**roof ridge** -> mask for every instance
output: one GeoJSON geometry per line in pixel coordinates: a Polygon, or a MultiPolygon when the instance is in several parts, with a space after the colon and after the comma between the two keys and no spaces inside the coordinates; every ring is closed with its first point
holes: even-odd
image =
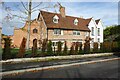
{"type": "MultiPolygon", "coordinates": [[[[57,14],[60,15],[60,13],[51,12],[47,11],[40,10],[40,11],[53,14],[57,14]]],[[[86,18],[75,17],[77,16],[66,15],[66,17],[71,17],[80,19],[84,19],[86,18]]]]}

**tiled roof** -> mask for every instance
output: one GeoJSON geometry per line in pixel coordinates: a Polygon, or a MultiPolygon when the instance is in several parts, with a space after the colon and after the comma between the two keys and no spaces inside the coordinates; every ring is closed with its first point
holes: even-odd
{"type": "Polygon", "coordinates": [[[100,20],[100,19],[96,20],[95,19],[96,24],[98,24],[100,20]]]}
{"type": "Polygon", "coordinates": [[[91,30],[87,27],[92,18],[86,19],[81,18],[77,17],[67,16],[65,18],[60,15],[62,14],[48,12],[44,11],[41,11],[41,13],[46,24],[47,28],[52,28],[53,29],[54,28],[67,29],[80,30],[89,31],[91,30]],[[56,14],[59,18],[59,19],[58,23],[54,23],[53,20],[53,18],[56,14]],[[78,21],[78,25],[74,25],[74,20],[77,18],[79,22],[78,21]]]}

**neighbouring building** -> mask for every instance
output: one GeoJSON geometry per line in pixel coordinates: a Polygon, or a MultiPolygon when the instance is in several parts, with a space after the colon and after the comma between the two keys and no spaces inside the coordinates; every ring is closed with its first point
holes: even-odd
{"type": "Polygon", "coordinates": [[[96,20],[95,20],[92,18],[90,23],[89,24],[88,28],[89,28],[91,32],[90,33],[90,38],[92,39],[91,42],[91,48],[93,48],[93,44],[94,42],[98,42],[99,44],[99,49],[100,47],[100,43],[104,42],[103,41],[103,25],[101,20],[100,19],[96,20]]]}
{"type": "MultiPolygon", "coordinates": [[[[40,40],[47,39],[52,41],[53,43],[53,47],[55,47],[57,46],[57,42],[60,41],[64,43],[64,41],[67,41],[67,45],[69,49],[70,48],[72,44],[72,43],[76,42],[80,42],[80,43],[84,44],[85,40],[86,37],[88,36],[92,38],[91,45],[93,41],[94,42],[99,42],[99,43],[103,42],[103,27],[102,23],[100,19],[98,20],[94,20],[94,18],[91,18],[85,19],[81,17],[79,17],[67,16],[65,13],[65,7],[60,7],[60,13],[56,13],[44,11],[40,11],[37,18],[33,20],[32,21],[30,29],[30,49],[33,45],[33,41],[36,40],[37,40],[38,47],[41,47],[40,42],[40,40]]],[[[15,47],[20,47],[21,42],[23,38],[23,37],[27,37],[28,22],[27,21],[23,28],[15,28],[14,31],[13,39],[13,43],[15,47]]],[[[92,49],[92,44],[91,47],[92,49]]]]}

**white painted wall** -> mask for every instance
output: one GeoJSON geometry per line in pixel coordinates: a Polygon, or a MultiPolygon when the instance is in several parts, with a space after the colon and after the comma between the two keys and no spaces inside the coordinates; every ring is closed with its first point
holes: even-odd
{"type": "Polygon", "coordinates": [[[96,27],[97,27],[95,22],[94,19],[91,19],[91,20],[88,27],[92,32],[92,27],[94,27],[94,34],[93,36],[91,31],[90,33],[90,37],[94,39],[94,43],[95,42],[97,41],[96,32],[96,27]]]}
{"type": "Polygon", "coordinates": [[[94,42],[98,42],[98,38],[100,38],[100,43],[104,42],[103,41],[103,26],[101,20],[99,21],[98,26],[96,23],[94,19],[95,18],[92,18],[89,24],[88,28],[92,31],[92,27],[94,27],[94,35],[91,34],[93,32],[90,32],[90,36],[92,39],[93,37],[93,42],[92,41],[90,42],[91,44],[90,47],[93,48],[93,44],[92,43],[94,42]],[[100,28],[100,36],[98,36],[98,28],[100,28]]]}
{"type": "Polygon", "coordinates": [[[97,36],[97,38],[100,38],[100,43],[104,42],[103,41],[103,26],[101,20],[100,20],[97,26],[97,28],[100,28],[100,36],[97,36]]]}

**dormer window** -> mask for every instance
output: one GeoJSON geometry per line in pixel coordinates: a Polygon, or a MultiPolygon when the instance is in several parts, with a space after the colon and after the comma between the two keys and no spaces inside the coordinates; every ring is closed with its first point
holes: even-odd
{"type": "Polygon", "coordinates": [[[78,19],[75,19],[74,21],[74,25],[78,25],[78,19]]]}
{"type": "Polygon", "coordinates": [[[56,14],[53,18],[53,21],[54,23],[58,23],[59,18],[56,14]]]}

